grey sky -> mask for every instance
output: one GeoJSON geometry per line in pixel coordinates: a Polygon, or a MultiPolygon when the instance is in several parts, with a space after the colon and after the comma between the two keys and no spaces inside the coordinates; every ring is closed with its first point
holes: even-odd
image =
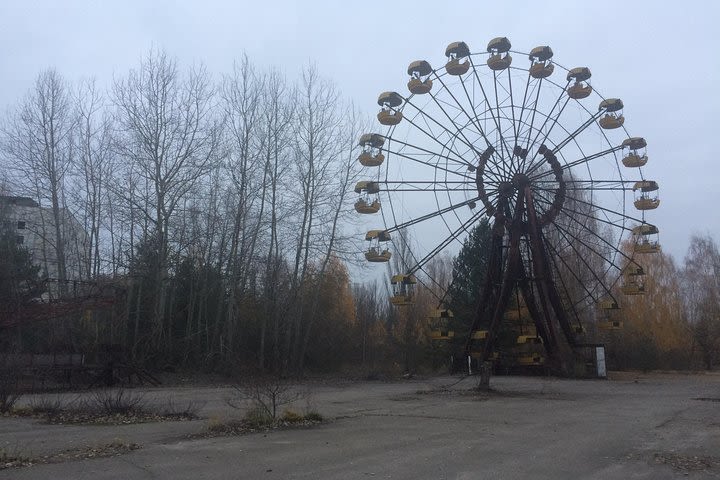
{"type": "Polygon", "coordinates": [[[0,6],[0,78],[0,105],[3,109],[15,103],[31,85],[39,70],[53,66],[70,80],[94,76],[104,85],[138,64],[140,57],[152,47],[165,49],[185,64],[202,61],[214,75],[229,71],[234,60],[244,52],[259,66],[277,65],[292,78],[309,59],[316,62],[323,75],[334,80],[342,92],[368,114],[375,114],[377,93],[405,88],[407,63],[415,59],[442,60],[446,44],[460,39],[468,43],[472,51],[482,50],[492,36],[509,36],[514,49],[528,51],[534,46],[548,44],[554,49],[556,62],[568,67],[589,66],[593,73],[593,84],[604,96],[624,99],[626,124],[631,134],[647,138],[650,162],[644,171],[648,177],[659,181],[662,204],[651,218],[660,228],[663,248],[682,261],[691,232],[709,232],[720,240],[720,195],[716,154],[718,122],[715,116],[720,109],[719,8],[715,2],[568,2],[361,2],[322,2],[140,1],[61,1],[3,0],[0,6]]]}

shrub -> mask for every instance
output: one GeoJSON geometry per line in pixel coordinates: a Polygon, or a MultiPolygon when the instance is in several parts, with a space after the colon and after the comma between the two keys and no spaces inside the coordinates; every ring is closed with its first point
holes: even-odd
{"type": "Polygon", "coordinates": [[[18,385],[18,380],[17,375],[8,371],[0,371],[0,413],[6,413],[12,410],[17,401],[19,400],[22,395],[20,392],[18,385]]]}
{"type": "Polygon", "coordinates": [[[90,405],[109,415],[127,415],[133,413],[142,413],[145,409],[145,401],[143,395],[130,392],[122,388],[117,389],[107,389],[95,391],[90,401],[90,405]]]}
{"type": "Polygon", "coordinates": [[[323,421],[323,417],[319,412],[312,410],[314,411],[308,411],[305,415],[305,420],[313,422],[321,422],[323,421]]]}
{"type": "Polygon", "coordinates": [[[298,423],[304,421],[306,417],[290,409],[285,409],[280,419],[285,422],[292,423],[298,423]]]}

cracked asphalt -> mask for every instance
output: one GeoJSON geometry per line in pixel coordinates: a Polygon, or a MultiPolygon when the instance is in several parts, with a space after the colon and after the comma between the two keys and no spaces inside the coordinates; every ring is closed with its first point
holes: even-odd
{"type": "Polygon", "coordinates": [[[319,426],[230,437],[187,438],[205,431],[209,422],[242,416],[242,412],[229,408],[224,400],[233,394],[231,388],[213,387],[154,388],[142,390],[149,401],[162,402],[171,397],[176,404],[192,401],[202,405],[201,420],[113,426],[47,425],[28,418],[0,418],[0,444],[7,452],[36,457],[65,450],[109,443],[116,439],[142,445],[140,449],[116,456],[0,470],[0,479],[344,479],[526,479],[627,479],[720,478],[720,373],[691,375],[673,374],[613,374],[610,381],[570,380],[534,377],[493,377],[491,394],[479,395],[470,391],[474,378],[441,377],[395,381],[304,385],[310,396],[295,406],[299,411],[309,405],[331,420],[319,426]]]}

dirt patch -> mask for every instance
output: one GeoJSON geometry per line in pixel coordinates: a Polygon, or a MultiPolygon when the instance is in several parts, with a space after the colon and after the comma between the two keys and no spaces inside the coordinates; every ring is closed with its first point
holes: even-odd
{"type": "Polygon", "coordinates": [[[674,453],[662,452],[654,453],[654,459],[655,463],[666,464],[678,471],[688,472],[695,471],[706,471],[720,466],[720,458],[708,456],[697,456],[683,455],[674,453]]]}
{"type": "Polygon", "coordinates": [[[269,432],[281,430],[300,429],[304,429],[314,427],[327,422],[327,420],[302,419],[297,421],[292,421],[278,420],[266,425],[260,425],[244,420],[231,420],[224,422],[211,422],[206,431],[185,437],[191,439],[196,439],[244,435],[248,434],[269,432]]]}
{"type": "Polygon", "coordinates": [[[161,414],[150,412],[133,412],[113,414],[108,414],[100,412],[91,412],[70,410],[53,413],[37,413],[30,410],[20,410],[15,412],[12,416],[19,417],[28,417],[37,419],[44,423],[54,425],[95,425],[102,426],[135,424],[157,422],[180,421],[190,421],[200,418],[193,414],[161,414]]]}
{"type": "Polygon", "coordinates": [[[110,443],[99,445],[92,445],[64,450],[59,452],[35,458],[28,457],[20,455],[10,456],[8,455],[0,456],[0,470],[13,468],[28,467],[39,464],[49,464],[88,459],[110,457],[122,455],[141,448],[139,444],[129,442],[125,442],[118,439],[110,443]]]}
{"type": "Polygon", "coordinates": [[[394,395],[387,398],[391,401],[416,401],[420,400],[420,397],[416,395],[410,394],[400,394],[398,395],[394,395]]]}

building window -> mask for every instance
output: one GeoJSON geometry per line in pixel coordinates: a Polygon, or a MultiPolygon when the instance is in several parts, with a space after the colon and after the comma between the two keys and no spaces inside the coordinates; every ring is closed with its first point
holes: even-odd
{"type": "Polygon", "coordinates": [[[17,224],[17,229],[22,230],[26,228],[26,222],[22,221],[18,221],[17,224]]]}
{"type": "Polygon", "coordinates": [[[19,244],[24,244],[24,236],[20,235],[17,235],[16,238],[16,243],[19,244]]]}

